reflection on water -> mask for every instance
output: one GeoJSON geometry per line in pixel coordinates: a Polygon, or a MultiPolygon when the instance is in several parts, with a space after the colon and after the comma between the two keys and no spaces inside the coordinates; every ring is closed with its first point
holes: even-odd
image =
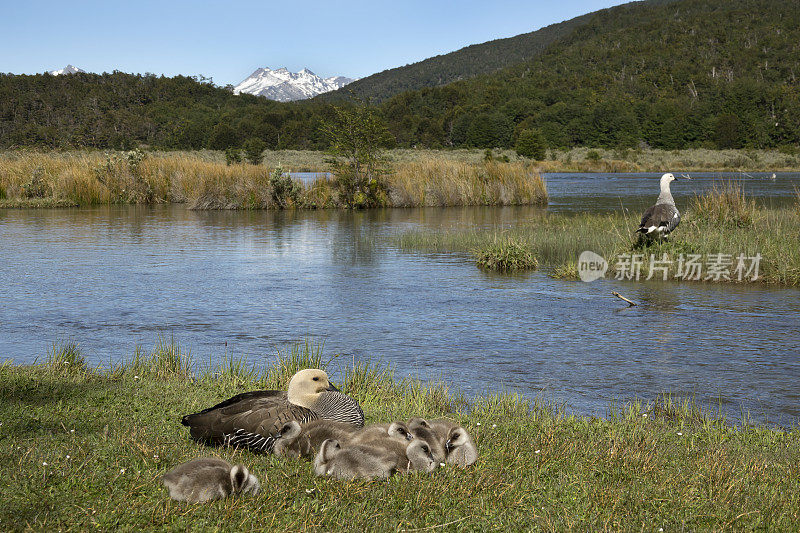
{"type": "Polygon", "coordinates": [[[740,405],[760,420],[789,424],[800,420],[800,291],[775,287],[602,281],[589,284],[552,280],[541,272],[511,277],[486,274],[458,255],[403,253],[384,244],[386,234],[409,228],[507,225],[528,219],[537,209],[523,207],[290,212],[197,212],[176,206],[44,210],[0,210],[0,358],[23,363],[42,357],[52,341],[77,340],[92,362],[105,363],[130,357],[136,344],[150,348],[159,333],[172,335],[202,363],[220,358],[227,351],[259,361],[271,358],[275,348],[308,335],[325,341],[326,352],[392,363],[398,375],[448,379],[469,393],[503,389],[559,400],[581,413],[603,413],[611,401],[653,397],[662,391],[695,397],[701,404],[738,417],[740,405]],[[630,309],[609,294],[613,289],[641,303],[630,309]]]}

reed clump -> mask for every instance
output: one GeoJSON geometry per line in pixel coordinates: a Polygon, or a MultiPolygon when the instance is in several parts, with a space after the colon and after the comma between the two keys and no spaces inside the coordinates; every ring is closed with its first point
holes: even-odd
{"type": "Polygon", "coordinates": [[[717,224],[742,228],[753,225],[757,212],[755,199],[746,195],[740,182],[725,180],[714,184],[712,188],[701,195],[696,195],[692,200],[690,208],[695,218],[717,224]]]}
{"type": "Polygon", "coordinates": [[[390,204],[396,207],[476,205],[547,205],[546,185],[538,171],[533,167],[521,162],[508,163],[493,161],[470,163],[437,158],[424,161],[395,164],[393,173],[387,176],[387,182],[390,204]]]}
{"type": "Polygon", "coordinates": [[[500,239],[493,242],[480,249],[474,250],[473,253],[476,259],[477,266],[482,269],[503,272],[511,272],[529,270],[535,270],[538,266],[538,261],[525,246],[512,239],[500,239]]]}

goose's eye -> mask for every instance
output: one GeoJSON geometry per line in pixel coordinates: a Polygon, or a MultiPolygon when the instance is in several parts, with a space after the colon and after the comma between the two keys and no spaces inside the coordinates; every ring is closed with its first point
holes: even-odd
{"type": "Polygon", "coordinates": [[[421,445],[422,450],[427,453],[428,452],[430,451],[429,447],[427,445],[423,445],[422,447],[421,445]]]}
{"type": "Polygon", "coordinates": [[[314,377],[313,380],[315,381],[319,381],[319,377],[314,377]]]}
{"type": "Polygon", "coordinates": [[[452,440],[458,439],[459,438],[459,434],[458,433],[454,433],[452,436],[452,440]]]}

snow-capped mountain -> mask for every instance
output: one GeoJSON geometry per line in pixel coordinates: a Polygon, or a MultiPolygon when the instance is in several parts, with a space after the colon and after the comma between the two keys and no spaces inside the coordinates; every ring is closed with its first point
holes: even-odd
{"type": "Polygon", "coordinates": [[[326,78],[322,78],[305,68],[299,72],[295,73],[288,71],[285,67],[274,70],[266,67],[257,69],[250,76],[234,87],[234,94],[244,93],[263,96],[270,99],[280,101],[290,101],[310,98],[319,94],[338,89],[356,80],[342,76],[337,76],[326,78]]]}
{"type": "Polygon", "coordinates": [[[85,73],[85,71],[81,69],[70,64],[66,65],[68,66],[58,70],[49,71],[50,74],[55,76],[65,74],[85,73]]]}

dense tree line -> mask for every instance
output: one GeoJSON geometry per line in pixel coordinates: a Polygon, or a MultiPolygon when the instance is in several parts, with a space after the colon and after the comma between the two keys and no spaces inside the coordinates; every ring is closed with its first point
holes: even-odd
{"type": "Polygon", "coordinates": [[[665,3],[635,3],[604,10],[532,61],[521,63],[502,71],[470,80],[399,94],[382,105],[390,126],[400,145],[510,147],[522,130],[539,130],[550,147],[590,146],[629,147],[645,143],[653,147],[668,149],[703,146],[723,148],[768,147],[800,143],[800,10],[794,0],[687,0],[665,3]]]}
{"type": "MultiPolygon", "coordinates": [[[[559,34],[535,57],[495,72],[444,85],[402,92],[375,106],[398,146],[449,147],[513,147],[524,131],[524,142],[552,148],[578,146],[633,147],[645,144],[657,148],[711,147],[716,148],[771,147],[800,144],[800,13],[795,0],[660,0],[628,4],[597,12],[559,34]]],[[[110,74],[40,75],[0,75],[0,147],[23,146],[125,148],[135,145],[182,149],[252,147],[256,138],[269,148],[327,149],[321,126],[336,116],[333,107],[320,98],[305,102],[279,103],[247,95],[236,95],[205,80],[179,76],[170,78],[114,72],[110,74]]],[[[438,85],[428,74],[446,77],[463,69],[443,62],[426,74],[427,84],[438,85]]],[[[377,82],[375,89],[385,95],[399,88],[377,82]]],[[[492,41],[505,51],[511,40],[492,41]]]]}

